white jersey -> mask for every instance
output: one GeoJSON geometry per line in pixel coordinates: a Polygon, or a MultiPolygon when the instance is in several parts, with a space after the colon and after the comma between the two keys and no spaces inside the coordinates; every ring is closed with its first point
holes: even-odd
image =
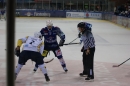
{"type": "Polygon", "coordinates": [[[19,39],[22,40],[23,44],[24,42],[23,49],[24,50],[32,51],[39,52],[42,54],[44,49],[43,41],[39,38],[29,36],[27,37],[19,39]]]}

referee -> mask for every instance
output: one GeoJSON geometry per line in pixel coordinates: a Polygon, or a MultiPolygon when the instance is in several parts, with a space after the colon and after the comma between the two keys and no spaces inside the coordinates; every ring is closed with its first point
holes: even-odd
{"type": "Polygon", "coordinates": [[[79,74],[81,75],[79,76],[87,75],[87,78],[84,79],[87,81],[93,81],[94,79],[94,69],[93,68],[94,64],[94,60],[95,46],[95,41],[92,33],[90,29],[91,28],[86,27],[86,23],[84,22],[80,22],[77,26],[82,35],[83,46],[81,50],[83,53],[83,72],[79,74]]]}

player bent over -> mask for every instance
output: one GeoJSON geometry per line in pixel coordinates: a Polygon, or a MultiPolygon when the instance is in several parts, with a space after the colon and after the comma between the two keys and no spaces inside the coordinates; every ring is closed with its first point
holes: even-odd
{"type": "Polygon", "coordinates": [[[46,21],[46,25],[47,27],[41,29],[41,31],[40,31],[42,35],[44,38],[44,47],[45,45],[44,49],[43,54],[46,58],[49,51],[53,51],[53,52],[58,59],[59,59],[60,63],[63,68],[63,69],[66,73],[68,70],[67,70],[65,61],[64,61],[60,47],[61,45],[62,47],[65,41],[65,34],[61,31],[59,27],[54,27],[52,22],[53,21],[50,20],[46,21]],[[57,38],[57,34],[60,38],[61,39],[59,44],[58,45],[57,38]]]}
{"type": "Polygon", "coordinates": [[[28,36],[24,38],[19,39],[17,43],[17,46],[15,50],[15,54],[18,56],[19,56],[18,62],[17,66],[15,70],[15,79],[16,79],[21,69],[30,58],[33,62],[34,60],[38,66],[41,70],[45,77],[46,81],[50,81],[47,71],[45,67],[45,64],[44,63],[42,54],[44,49],[42,38],[42,36],[40,32],[36,32],[35,34],[34,32],[34,36],[28,36]],[[23,50],[20,54],[20,48],[23,43],[24,43],[23,48],[23,50]]]}

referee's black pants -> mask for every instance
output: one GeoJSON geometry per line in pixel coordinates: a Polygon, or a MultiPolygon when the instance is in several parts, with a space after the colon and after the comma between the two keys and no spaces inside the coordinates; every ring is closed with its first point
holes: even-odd
{"type": "Polygon", "coordinates": [[[95,47],[91,48],[90,49],[90,54],[86,55],[86,49],[83,53],[83,74],[87,74],[88,76],[89,77],[93,79],[94,79],[94,66],[93,68],[94,64],[94,59],[95,47]]]}

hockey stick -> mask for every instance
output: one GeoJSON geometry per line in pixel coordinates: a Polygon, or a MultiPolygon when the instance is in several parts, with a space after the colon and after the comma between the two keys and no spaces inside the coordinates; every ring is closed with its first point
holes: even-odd
{"type": "Polygon", "coordinates": [[[50,60],[43,63],[49,63],[55,59],[53,58],[50,60]]]}
{"type": "Polygon", "coordinates": [[[70,44],[75,41],[75,40],[79,38],[78,36],[77,38],[76,38],[72,41],[69,43],[67,44],[70,44]]]}
{"type": "Polygon", "coordinates": [[[79,43],[71,43],[73,42],[77,39],[80,37],[78,37],[76,38],[72,41],[70,43],[64,44],[62,45],[66,45],[77,44],[81,44],[79,43]]]}
{"type": "Polygon", "coordinates": [[[64,45],[68,45],[77,44],[81,44],[79,43],[68,43],[66,44],[62,44],[64,45]]]}
{"type": "Polygon", "coordinates": [[[118,65],[113,65],[113,67],[119,67],[120,66],[129,60],[130,60],[130,58],[126,60],[125,61],[118,65]]]}

